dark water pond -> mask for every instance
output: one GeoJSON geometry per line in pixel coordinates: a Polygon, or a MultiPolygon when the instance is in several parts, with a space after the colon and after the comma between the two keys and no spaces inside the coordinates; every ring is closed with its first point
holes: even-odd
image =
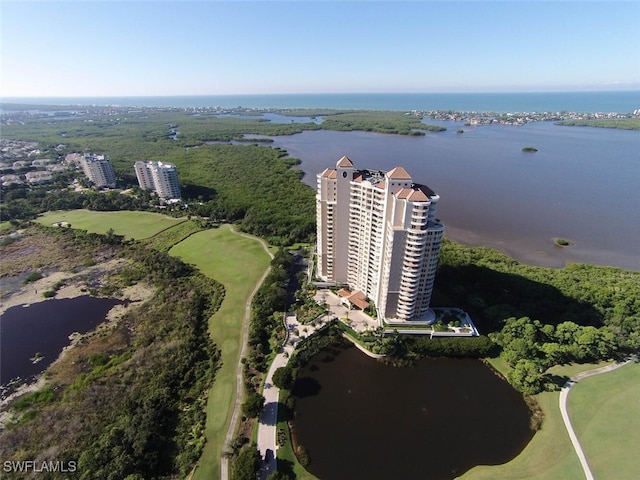
{"type": "Polygon", "coordinates": [[[114,306],[123,302],[115,299],[82,296],[71,299],[53,299],[33,304],[27,307],[21,305],[10,308],[0,317],[0,382],[2,386],[17,378],[26,379],[42,372],[58,357],[64,347],[70,344],[69,335],[75,332],[87,333],[104,321],[107,313],[114,306]],[[34,363],[36,357],[43,358],[34,363]]]}
{"type": "Polygon", "coordinates": [[[384,479],[423,479],[436,480],[453,479],[476,465],[489,465],[505,463],[520,453],[531,439],[530,413],[521,396],[484,364],[477,360],[439,359],[421,360],[416,367],[399,368],[385,365],[366,356],[353,347],[332,347],[316,355],[300,374],[295,386],[296,402],[294,426],[298,442],[308,449],[311,459],[309,471],[323,480],[384,479]]]}

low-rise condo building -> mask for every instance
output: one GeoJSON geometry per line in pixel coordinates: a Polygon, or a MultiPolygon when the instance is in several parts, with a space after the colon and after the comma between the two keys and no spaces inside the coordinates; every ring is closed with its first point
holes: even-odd
{"type": "Polygon", "coordinates": [[[357,308],[366,308],[367,299],[374,302],[378,314],[383,320],[432,322],[435,318],[430,303],[444,230],[444,225],[435,217],[439,196],[425,185],[417,184],[403,167],[397,167],[387,172],[375,170],[357,170],[348,157],[344,156],[337,163],[335,168],[328,168],[317,176],[317,274],[322,280],[348,286],[348,291],[341,293],[357,308]]]}
{"type": "Polygon", "coordinates": [[[137,161],[134,166],[139,185],[143,189],[154,190],[161,199],[181,199],[181,191],[178,179],[176,167],[171,163],[151,161],[147,162],[137,161]]]}

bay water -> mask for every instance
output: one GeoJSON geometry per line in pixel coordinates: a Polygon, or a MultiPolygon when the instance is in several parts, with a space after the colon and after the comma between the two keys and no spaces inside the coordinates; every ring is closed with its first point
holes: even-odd
{"type": "Polygon", "coordinates": [[[521,126],[495,125],[465,126],[461,123],[425,120],[425,123],[444,125],[448,130],[441,132],[429,132],[424,136],[387,135],[365,132],[308,131],[295,135],[275,137],[273,145],[285,149],[292,156],[302,160],[300,167],[306,173],[303,181],[315,188],[317,175],[346,154],[358,168],[389,170],[396,166],[404,166],[416,183],[426,184],[441,196],[437,214],[445,225],[445,235],[453,240],[469,244],[492,246],[526,263],[542,266],[560,267],[570,262],[581,262],[640,270],[640,132],[586,127],[566,127],[547,122],[532,123],[521,126]],[[560,247],[553,242],[557,237],[569,240],[574,246],[560,247]],[[522,152],[524,146],[532,146],[539,150],[534,153],[522,152]],[[456,133],[461,128],[465,133],[456,133]]]}

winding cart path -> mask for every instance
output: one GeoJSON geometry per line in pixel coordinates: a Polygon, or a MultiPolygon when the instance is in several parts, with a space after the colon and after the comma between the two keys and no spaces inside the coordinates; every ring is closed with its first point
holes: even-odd
{"type": "Polygon", "coordinates": [[[571,387],[580,380],[592,376],[609,372],[629,363],[631,359],[621,363],[615,363],[602,367],[580,373],[570,378],[563,387],[560,393],[559,402],[562,418],[574,448],[578,457],[587,480],[595,480],[588,463],[586,457],[572,426],[567,409],[567,400],[571,387]]]}

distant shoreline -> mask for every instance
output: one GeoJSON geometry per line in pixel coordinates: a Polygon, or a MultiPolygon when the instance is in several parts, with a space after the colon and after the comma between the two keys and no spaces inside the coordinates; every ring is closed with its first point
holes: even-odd
{"type": "Polygon", "coordinates": [[[259,109],[316,108],[351,110],[384,110],[407,111],[416,110],[429,111],[486,112],[504,113],[515,112],[573,112],[590,113],[607,112],[630,113],[640,108],[639,90],[625,91],[528,92],[476,93],[343,93],[208,95],[79,97],[23,97],[3,98],[0,105],[21,103],[29,105],[110,106],[152,108],[205,108],[209,107],[259,109]]]}
{"type": "MultiPolygon", "coordinates": [[[[212,116],[221,115],[231,115],[251,117],[259,117],[267,113],[300,118],[308,117],[317,124],[317,117],[325,118],[343,114],[370,112],[399,112],[392,109],[385,110],[314,107],[272,107],[266,108],[238,106],[232,107],[210,106],[179,107],[175,106],[142,106],[138,107],[122,105],[52,104],[40,104],[0,102],[0,117],[3,123],[17,123],[32,119],[73,119],[82,117],[124,114],[141,114],[154,112],[212,116]]],[[[404,110],[405,114],[425,120],[433,120],[449,122],[463,122],[465,126],[496,125],[507,125],[518,126],[538,122],[553,122],[562,126],[586,126],[632,130],[640,130],[640,108],[634,110],[630,113],[609,112],[537,111],[508,113],[492,110],[486,111],[441,109],[433,110],[422,110],[413,108],[404,110]]]]}

